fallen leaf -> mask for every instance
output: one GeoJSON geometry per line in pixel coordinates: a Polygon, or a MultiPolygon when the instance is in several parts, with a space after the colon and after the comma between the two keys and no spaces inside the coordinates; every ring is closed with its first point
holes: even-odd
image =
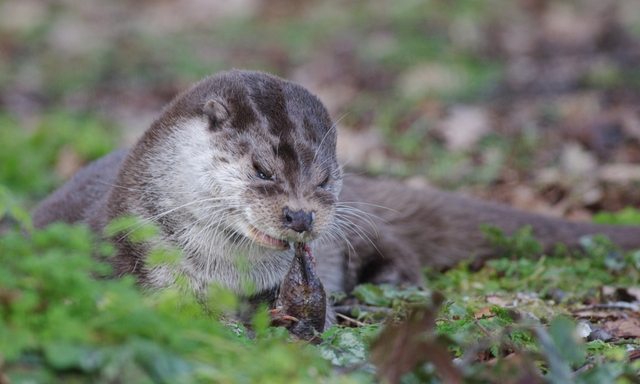
{"type": "Polygon", "coordinates": [[[489,307],[485,307],[487,308],[484,308],[474,314],[474,318],[479,319],[484,318],[488,318],[493,317],[493,314],[491,312],[491,308],[489,307]]]}
{"type": "Polygon", "coordinates": [[[505,307],[511,303],[511,301],[506,300],[497,295],[487,295],[486,299],[488,303],[496,305],[500,307],[505,307]]]}
{"type": "Polygon", "coordinates": [[[601,328],[606,331],[619,338],[640,338],[640,319],[634,318],[622,318],[612,321],[608,321],[601,325],[601,328]]]}
{"type": "Polygon", "coordinates": [[[492,131],[488,114],[484,108],[467,106],[456,106],[452,108],[448,117],[441,121],[439,128],[440,133],[444,136],[447,147],[452,150],[469,150],[485,135],[492,131]]]}
{"type": "Polygon", "coordinates": [[[621,164],[605,164],[600,167],[598,173],[598,179],[604,182],[620,184],[626,184],[639,181],[640,179],[640,166],[635,164],[621,164]]]}
{"type": "Polygon", "coordinates": [[[451,355],[446,344],[435,335],[435,320],[440,305],[444,300],[443,296],[434,292],[433,296],[434,304],[429,307],[416,308],[409,313],[406,323],[396,325],[388,325],[371,345],[371,360],[377,367],[379,376],[383,377],[387,382],[392,384],[399,383],[402,376],[410,371],[419,364],[425,362],[432,362],[443,383],[450,384],[463,383],[463,376],[453,364],[451,355]]]}

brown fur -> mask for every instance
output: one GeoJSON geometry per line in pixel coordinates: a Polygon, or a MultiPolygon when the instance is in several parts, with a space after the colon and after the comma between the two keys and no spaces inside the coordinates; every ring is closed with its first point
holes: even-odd
{"type": "MultiPolygon", "coordinates": [[[[548,251],[559,241],[576,248],[581,235],[604,233],[624,248],[640,247],[640,232],[637,228],[605,226],[571,222],[524,212],[512,208],[430,188],[415,188],[398,181],[349,176],[343,178],[335,156],[336,133],[326,111],[319,101],[300,86],[262,73],[231,71],[207,79],[177,97],[131,150],[120,150],[84,168],[68,183],[50,196],[38,206],[33,215],[35,226],[42,227],[54,221],[85,222],[100,234],[109,221],[124,214],[134,214],[158,223],[165,242],[189,249],[194,236],[188,227],[198,224],[197,210],[191,211],[187,207],[169,211],[184,193],[217,193],[227,197],[230,192],[218,191],[232,183],[240,183],[239,199],[249,205],[258,222],[277,233],[277,238],[287,241],[313,241],[319,275],[328,291],[348,291],[360,282],[422,284],[421,265],[445,269],[474,255],[481,259],[498,256],[500,251],[491,247],[479,229],[480,224],[494,224],[510,235],[523,225],[529,225],[548,251]],[[283,223],[282,212],[313,212],[314,222],[306,231],[298,233],[283,223]],[[185,145],[211,152],[201,164],[205,170],[186,169],[180,159],[185,145]],[[236,166],[241,170],[228,181],[211,176],[211,185],[197,184],[198,177],[181,179],[183,173],[208,176],[209,166],[213,173],[236,166]]],[[[234,246],[254,250],[257,246],[246,239],[236,229],[224,227],[226,242],[214,256],[202,254],[201,248],[185,252],[190,264],[184,270],[196,290],[215,280],[237,272],[225,257],[234,258],[234,246]],[[204,277],[199,276],[206,267],[215,271],[204,277]]],[[[262,288],[255,295],[273,302],[278,279],[284,275],[292,258],[292,251],[276,251],[264,248],[265,258],[256,261],[250,279],[262,288]]],[[[113,261],[117,273],[135,273],[142,284],[163,285],[143,264],[149,244],[134,244],[114,239],[119,252],[113,261]]]]}

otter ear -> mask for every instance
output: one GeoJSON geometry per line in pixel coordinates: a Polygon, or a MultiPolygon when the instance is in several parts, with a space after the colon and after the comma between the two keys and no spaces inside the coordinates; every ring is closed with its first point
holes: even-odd
{"type": "Polygon", "coordinates": [[[209,119],[210,123],[210,130],[215,130],[221,127],[224,122],[229,118],[229,114],[228,110],[222,101],[218,99],[209,99],[205,104],[203,110],[204,115],[209,119]]]}

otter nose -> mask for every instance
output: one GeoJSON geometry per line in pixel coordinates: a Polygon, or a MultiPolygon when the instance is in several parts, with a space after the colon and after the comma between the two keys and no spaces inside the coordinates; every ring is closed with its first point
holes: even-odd
{"type": "Polygon", "coordinates": [[[315,215],[313,211],[309,213],[305,212],[302,210],[292,211],[286,206],[283,211],[284,215],[284,223],[285,227],[289,228],[297,232],[301,233],[307,231],[311,231],[313,228],[314,215],[315,215]]]}

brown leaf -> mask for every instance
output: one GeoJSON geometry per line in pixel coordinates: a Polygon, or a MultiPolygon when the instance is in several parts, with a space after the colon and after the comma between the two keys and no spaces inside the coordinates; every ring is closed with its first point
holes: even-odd
{"type": "Polygon", "coordinates": [[[616,290],[616,288],[615,287],[607,286],[603,286],[600,288],[601,294],[604,297],[609,297],[613,296],[616,290]]]}
{"type": "Polygon", "coordinates": [[[611,183],[624,184],[636,182],[640,179],[640,166],[633,164],[616,163],[618,164],[606,164],[601,166],[598,172],[598,177],[601,181],[611,183]]]}
{"type": "Polygon", "coordinates": [[[640,350],[633,350],[629,352],[629,360],[630,362],[634,361],[638,359],[640,359],[640,350]]]}
{"type": "Polygon", "coordinates": [[[371,351],[371,360],[377,367],[380,376],[390,383],[399,383],[402,376],[412,370],[419,364],[425,362],[431,362],[442,379],[443,383],[452,384],[463,383],[463,377],[453,364],[450,354],[445,343],[435,335],[435,319],[440,305],[444,299],[441,295],[434,292],[433,297],[434,305],[426,308],[422,307],[412,310],[405,323],[397,325],[389,325],[372,344],[371,351]]]}
{"type": "Polygon", "coordinates": [[[475,319],[488,318],[493,317],[493,314],[491,313],[491,309],[490,307],[486,307],[475,313],[474,316],[475,319]]]}
{"type": "Polygon", "coordinates": [[[497,295],[493,294],[489,295],[487,295],[486,299],[488,303],[501,307],[505,307],[511,303],[513,301],[511,301],[504,299],[497,295]]]}
{"type": "Polygon", "coordinates": [[[485,135],[491,132],[492,129],[489,115],[485,109],[479,107],[461,106],[456,106],[451,108],[450,115],[441,121],[439,126],[439,130],[444,137],[448,148],[454,150],[469,150],[485,135]]]}
{"type": "Polygon", "coordinates": [[[581,310],[573,311],[572,312],[577,319],[587,319],[593,322],[597,322],[599,320],[609,318],[615,318],[619,317],[617,313],[614,313],[610,311],[595,310],[589,309],[585,309],[581,310]]]}
{"type": "Polygon", "coordinates": [[[640,320],[635,318],[623,318],[611,321],[608,321],[601,325],[602,329],[619,338],[640,338],[640,320]]]}

